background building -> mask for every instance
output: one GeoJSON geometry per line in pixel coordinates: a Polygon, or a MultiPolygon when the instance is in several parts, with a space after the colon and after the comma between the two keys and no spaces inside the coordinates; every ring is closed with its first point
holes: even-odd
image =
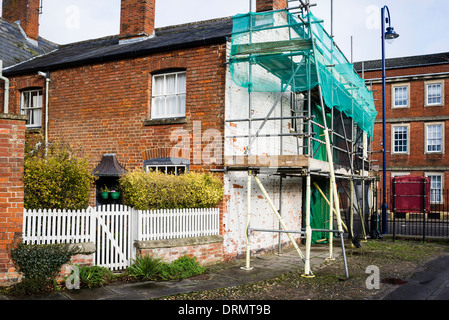
{"type": "MultiPolygon", "coordinates": [[[[387,188],[389,188],[391,177],[402,175],[412,175],[429,177],[431,184],[432,195],[431,202],[435,204],[444,204],[443,190],[449,186],[449,159],[446,155],[448,146],[446,135],[449,129],[448,89],[449,85],[449,53],[438,53],[436,54],[387,59],[386,64],[386,88],[387,180],[387,188]]],[[[382,67],[381,60],[355,63],[355,68],[362,78],[366,79],[367,86],[373,90],[379,115],[375,123],[373,146],[374,160],[381,170],[383,165],[382,160],[382,67]]]]}

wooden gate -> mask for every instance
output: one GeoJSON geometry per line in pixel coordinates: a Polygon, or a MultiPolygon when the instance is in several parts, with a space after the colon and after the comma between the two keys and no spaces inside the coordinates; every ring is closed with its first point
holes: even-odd
{"type": "Polygon", "coordinates": [[[95,241],[96,245],[96,251],[94,257],[94,265],[107,267],[113,270],[119,270],[124,269],[130,265],[131,260],[135,258],[135,249],[133,244],[134,238],[133,229],[133,216],[131,208],[120,205],[107,205],[96,208],[95,212],[91,212],[95,215],[96,225],[96,237],[95,241]]]}

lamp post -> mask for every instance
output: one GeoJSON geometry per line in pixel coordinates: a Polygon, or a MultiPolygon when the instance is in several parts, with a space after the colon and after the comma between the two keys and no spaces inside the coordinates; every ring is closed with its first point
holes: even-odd
{"type": "Polygon", "coordinates": [[[396,33],[391,25],[391,21],[390,14],[388,7],[384,6],[381,11],[381,26],[382,48],[382,72],[383,110],[383,192],[382,215],[382,230],[383,234],[386,234],[388,229],[387,222],[387,196],[386,169],[387,165],[386,160],[386,96],[386,91],[385,52],[385,41],[391,43],[395,39],[399,37],[399,34],[396,33]],[[385,29],[385,23],[388,23],[389,26],[385,29]]]}

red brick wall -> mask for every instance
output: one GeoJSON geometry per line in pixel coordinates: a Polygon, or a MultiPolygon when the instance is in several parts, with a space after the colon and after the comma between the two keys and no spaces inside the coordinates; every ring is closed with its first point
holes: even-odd
{"type": "Polygon", "coordinates": [[[190,257],[196,257],[198,263],[204,266],[210,265],[222,262],[223,254],[223,249],[222,243],[212,243],[208,244],[176,247],[172,248],[143,249],[139,249],[138,255],[144,256],[147,255],[162,259],[162,261],[167,262],[171,262],[181,257],[186,255],[190,257]]]}
{"type": "Polygon", "coordinates": [[[279,10],[287,8],[287,0],[257,0],[256,5],[256,11],[259,12],[274,10],[279,10]]]}
{"type": "MultiPolygon", "coordinates": [[[[156,154],[169,154],[173,150],[179,150],[178,155],[190,159],[190,170],[221,168],[224,138],[224,113],[226,44],[222,44],[156,54],[152,56],[121,60],[57,70],[50,73],[49,104],[49,140],[64,141],[81,146],[89,160],[91,169],[95,168],[104,154],[114,153],[121,164],[128,170],[143,168],[143,161],[156,154]],[[186,118],[183,124],[149,125],[144,121],[150,118],[152,73],[159,71],[184,68],[187,74],[186,118]],[[211,145],[216,158],[209,162],[202,160],[208,156],[211,145]]],[[[20,113],[20,90],[38,87],[42,88],[45,102],[45,80],[34,73],[30,75],[10,77],[10,112],[20,113]]],[[[43,112],[42,124],[45,125],[45,112],[43,112]]],[[[91,204],[95,205],[93,192],[91,204]]]]}
{"type": "Polygon", "coordinates": [[[0,285],[8,285],[19,280],[19,276],[16,272],[12,262],[9,256],[9,247],[14,241],[18,241],[22,235],[23,207],[23,196],[24,198],[23,183],[24,149],[25,135],[25,119],[20,116],[0,114],[0,285]]]}
{"type": "MultiPolygon", "coordinates": [[[[217,148],[222,148],[224,127],[225,59],[225,44],[186,50],[181,50],[170,53],[162,53],[147,57],[108,62],[59,70],[51,72],[51,80],[49,92],[49,139],[69,142],[81,145],[93,168],[97,165],[104,153],[116,153],[119,162],[128,169],[142,168],[145,157],[160,149],[177,147],[188,151],[192,169],[222,168],[220,157],[212,164],[204,164],[202,160],[203,150],[213,139],[212,135],[217,134],[217,148]],[[186,123],[161,125],[145,125],[145,120],[150,119],[152,73],[158,71],[172,68],[184,68],[187,73],[186,123]],[[177,130],[186,135],[183,145],[181,137],[173,134],[177,130]]],[[[10,111],[19,112],[20,106],[20,90],[28,87],[45,86],[44,81],[34,75],[10,77],[10,111]]]]}
{"type": "MultiPolygon", "coordinates": [[[[448,133],[449,135],[449,121],[445,120],[441,121],[434,118],[440,116],[445,116],[449,117],[449,109],[447,108],[449,101],[449,78],[443,79],[444,83],[445,105],[443,106],[425,107],[425,82],[435,80],[435,76],[422,77],[409,77],[417,75],[428,75],[449,72],[449,64],[446,65],[395,69],[386,70],[387,83],[386,86],[386,115],[387,121],[386,128],[387,142],[386,140],[387,158],[387,167],[403,168],[412,174],[422,176],[427,172],[432,171],[430,167],[443,166],[449,166],[449,158],[447,155],[449,144],[448,133]],[[405,123],[410,124],[410,151],[408,155],[391,154],[391,124],[388,119],[403,119],[405,123]],[[425,148],[425,124],[431,122],[445,122],[445,140],[444,144],[446,150],[444,154],[427,154],[424,152],[425,148]],[[392,85],[401,83],[410,83],[410,108],[392,108],[392,85]],[[406,118],[417,118],[424,117],[431,119],[423,121],[410,121],[406,118]],[[405,79],[395,79],[393,83],[389,78],[399,77],[410,76],[405,79]],[[429,167],[430,170],[422,170],[422,167],[429,167]],[[406,167],[417,168],[412,170],[407,170],[406,167]]],[[[373,150],[379,152],[374,154],[374,158],[382,169],[383,163],[381,149],[383,127],[382,122],[382,85],[380,81],[376,81],[373,87],[376,108],[379,113],[377,119],[374,130],[373,150]]],[[[365,79],[381,79],[382,75],[381,71],[364,72],[365,79]]],[[[449,170],[445,174],[444,188],[449,188],[449,170]]],[[[388,172],[387,188],[389,188],[389,181],[391,174],[388,172]]],[[[367,80],[368,88],[371,82],[367,80]]],[[[398,124],[402,123],[395,121],[398,124]]]]}

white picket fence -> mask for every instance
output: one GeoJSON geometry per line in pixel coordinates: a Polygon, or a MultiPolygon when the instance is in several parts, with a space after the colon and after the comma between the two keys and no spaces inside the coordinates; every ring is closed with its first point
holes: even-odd
{"type": "Polygon", "coordinates": [[[29,244],[76,243],[91,242],[96,244],[96,252],[94,258],[95,265],[108,267],[114,270],[126,268],[135,256],[134,242],[139,241],[175,239],[215,235],[219,235],[219,209],[215,208],[209,209],[184,209],[145,211],[137,210],[121,205],[108,205],[94,208],[90,207],[85,210],[72,211],[68,210],[24,210],[23,223],[23,242],[29,244]]]}
{"type": "Polygon", "coordinates": [[[219,235],[219,209],[213,208],[211,209],[182,209],[146,211],[138,211],[139,226],[138,231],[138,237],[139,241],[174,239],[215,235],[219,235]]]}

